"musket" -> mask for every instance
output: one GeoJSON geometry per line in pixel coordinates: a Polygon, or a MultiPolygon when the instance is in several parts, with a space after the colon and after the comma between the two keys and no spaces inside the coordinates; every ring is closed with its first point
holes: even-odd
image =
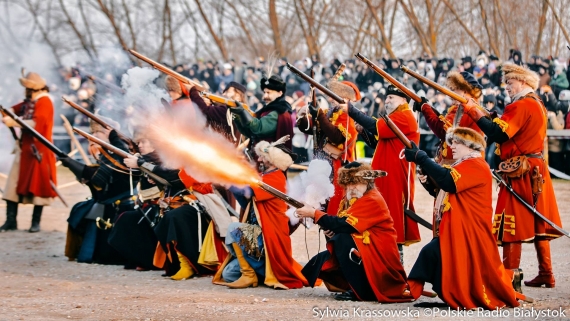
{"type": "MultiPolygon", "coordinates": [[[[401,65],[400,69],[423,83],[424,83],[442,93],[463,104],[467,103],[468,99],[433,81],[421,75],[416,72],[411,70],[407,66],[401,65]]],[[[478,105],[477,105],[480,110],[484,113],[486,117],[490,117],[489,112],[484,108],[478,105]]]]}
{"type": "Polygon", "coordinates": [[[346,102],[342,98],[333,92],[329,89],[319,83],[312,78],[295,67],[289,63],[285,64],[289,70],[307,82],[313,87],[317,88],[319,90],[324,94],[328,96],[340,104],[344,104],[346,102]]]}
{"type": "MultiPolygon", "coordinates": [[[[46,138],[29,125],[18,116],[13,113],[10,109],[6,109],[0,105],[0,112],[3,114],[8,116],[18,123],[21,127],[21,128],[26,130],[36,139],[60,158],[68,157],[68,155],[62,151],[46,138]]],[[[67,208],[68,206],[66,202],[58,190],[54,182],[50,180],[50,184],[52,188],[58,197],[67,208]]]]}
{"type": "Polygon", "coordinates": [[[415,101],[420,102],[422,101],[420,97],[393,77],[388,73],[375,64],[367,58],[359,53],[358,52],[355,56],[373,70],[404,93],[409,97],[415,101]]]}
{"type": "Polygon", "coordinates": [[[72,142],[76,147],[76,150],[78,150],[86,165],[92,165],[91,161],[90,160],[82,146],[78,141],[73,132],[72,126],[71,125],[66,117],[62,114],[60,114],[60,116],[63,122],[63,125],[70,138],[72,142]]]}
{"type": "MultiPolygon", "coordinates": [[[[228,98],[210,93],[205,91],[202,91],[199,93],[201,97],[206,98],[214,102],[225,105],[231,108],[233,108],[237,107],[236,101],[228,98]]],[[[242,104],[242,105],[251,115],[255,117],[255,113],[253,112],[247,104],[243,103],[242,104]]]]}
{"type": "Polygon", "coordinates": [[[174,78],[185,84],[189,85],[194,86],[200,91],[204,91],[205,89],[201,84],[194,81],[167,67],[141,54],[134,50],[130,49],[129,48],[128,52],[139,59],[144,61],[150,65],[154,68],[174,78]]]}
{"type": "Polygon", "coordinates": [[[524,206],[535,215],[562,234],[570,238],[570,233],[564,230],[553,222],[537,211],[535,207],[529,204],[517,193],[514,190],[495,170],[491,170],[493,177],[497,180],[499,184],[503,184],[512,195],[524,206]]]}
{"type": "Polygon", "coordinates": [[[114,130],[120,138],[128,143],[133,150],[137,150],[137,146],[135,142],[130,138],[126,135],[122,133],[118,130],[114,128],[106,122],[96,115],[84,108],[62,96],[62,100],[67,104],[105,128],[109,130],[114,130]]]}
{"type": "Polygon", "coordinates": [[[304,207],[305,205],[301,202],[289,196],[282,192],[267,184],[263,182],[258,180],[256,183],[260,188],[274,196],[284,201],[288,204],[298,209],[304,207]]]}
{"type": "Polygon", "coordinates": [[[125,94],[125,90],[114,84],[90,74],[86,74],[86,76],[87,78],[92,80],[95,82],[99,83],[108,88],[116,92],[121,94],[125,94]]]}
{"type": "MultiPolygon", "coordinates": [[[[79,129],[75,127],[72,130],[76,133],[84,137],[90,141],[115,154],[124,159],[129,157],[133,155],[102,140],[79,129]]],[[[170,186],[170,183],[168,181],[149,170],[143,167],[139,167],[139,170],[143,172],[148,175],[151,179],[160,184],[166,186],[170,186]]]]}

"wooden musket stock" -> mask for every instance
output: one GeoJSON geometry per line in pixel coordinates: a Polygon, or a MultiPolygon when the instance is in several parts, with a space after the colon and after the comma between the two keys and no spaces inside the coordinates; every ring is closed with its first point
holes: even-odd
{"type": "Polygon", "coordinates": [[[189,85],[194,86],[200,91],[204,91],[206,89],[202,85],[190,79],[171,69],[133,50],[129,48],[128,52],[139,59],[144,61],[150,65],[154,68],[174,78],[185,84],[189,85]]]}
{"type": "Polygon", "coordinates": [[[271,186],[263,182],[259,181],[257,181],[258,186],[267,192],[280,199],[284,201],[293,207],[298,208],[300,208],[305,207],[303,203],[299,201],[294,199],[278,190],[271,186]]]}
{"type": "Polygon", "coordinates": [[[417,102],[421,102],[421,98],[416,94],[405,86],[385,71],[383,70],[367,58],[359,53],[358,52],[355,56],[364,63],[389,82],[391,83],[413,100],[417,102]]]}
{"type": "MultiPolygon", "coordinates": [[[[199,93],[201,97],[206,98],[214,102],[225,105],[231,108],[235,108],[237,105],[235,100],[229,99],[225,97],[213,94],[208,92],[203,91],[199,93]]],[[[255,117],[255,113],[251,110],[247,104],[243,103],[242,104],[242,105],[251,115],[255,117]]]]}

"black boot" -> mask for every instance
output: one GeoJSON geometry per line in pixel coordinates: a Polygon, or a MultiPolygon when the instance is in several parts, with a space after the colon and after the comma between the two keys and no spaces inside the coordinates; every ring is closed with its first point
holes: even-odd
{"type": "Polygon", "coordinates": [[[27,231],[31,233],[39,232],[40,230],[40,223],[43,206],[34,206],[32,218],[32,223],[30,229],[27,231]]]}
{"type": "Polygon", "coordinates": [[[0,227],[0,232],[3,232],[13,230],[17,230],[17,223],[16,219],[18,206],[18,203],[10,201],[6,201],[7,203],[7,210],[6,214],[7,218],[5,224],[0,227]]]}

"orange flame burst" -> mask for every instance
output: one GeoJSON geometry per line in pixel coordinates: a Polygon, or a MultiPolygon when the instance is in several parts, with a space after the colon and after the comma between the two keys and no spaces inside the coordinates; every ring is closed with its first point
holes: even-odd
{"type": "Polygon", "coordinates": [[[193,112],[189,114],[187,109],[184,115],[179,113],[175,116],[164,114],[155,116],[152,123],[148,128],[148,137],[163,161],[165,166],[171,168],[183,168],[198,181],[222,184],[244,185],[256,183],[259,179],[257,171],[239,153],[235,146],[220,134],[203,126],[204,123],[195,117],[204,117],[193,112]]]}

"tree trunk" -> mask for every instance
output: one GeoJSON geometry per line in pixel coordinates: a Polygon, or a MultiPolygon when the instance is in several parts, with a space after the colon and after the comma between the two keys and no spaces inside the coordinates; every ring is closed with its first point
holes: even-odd
{"type": "Polygon", "coordinates": [[[382,38],[382,42],[384,47],[392,59],[397,59],[396,55],[394,53],[390,42],[385,32],[384,26],[383,23],[378,16],[376,11],[371,2],[371,0],[366,0],[367,5],[371,13],[377,24],[381,34],[382,38]]]}
{"type": "Polygon", "coordinates": [[[282,56],[284,53],[280,32],[278,18],[276,10],[276,0],[269,0],[269,18],[271,25],[273,36],[274,43],[274,47],[277,52],[277,54],[282,56]]]}
{"type": "Polygon", "coordinates": [[[224,44],[223,39],[220,38],[216,33],[206,14],[201,5],[200,0],[194,0],[197,5],[200,13],[207,26],[209,31],[221,54],[223,59],[226,61],[228,60],[228,53],[224,44]]]}
{"type": "Polygon", "coordinates": [[[93,61],[95,58],[85,40],[84,36],[80,33],[68,12],[63,2],[63,0],[59,0],[60,5],[63,12],[67,20],[67,22],[70,26],[75,34],[78,38],[83,48],[86,52],[91,60],[93,61]]]}
{"type": "Polygon", "coordinates": [[[544,28],[546,24],[546,16],[548,8],[548,2],[547,0],[543,0],[542,3],[542,8],[541,13],[539,18],[539,22],[537,39],[535,45],[534,54],[536,55],[540,55],[541,53],[541,45],[543,33],[544,28]]]}
{"type": "Polygon", "coordinates": [[[488,20],[488,17],[483,5],[482,0],[479,0],[479,4],[481,12],[481,17],[483,21],[484,25],[488,38],[489,44],[489,48],[494,52],[492,53],[496,54],[500,51],[499,50],[496,44],[493,40],[493,38],[491,34],[487,20],[488,20]]]}
{"type": "Polygon", "coordinates": [[[452,13],[457,19],[457,20],[463,28],[467,34],[468,34],[481,50],[485,51],[484,47],[474,34],[470,31],[469,27],[465,24],[461,18],[452,6],[448,1],[449,0],[442,0],[452,13]]]}

